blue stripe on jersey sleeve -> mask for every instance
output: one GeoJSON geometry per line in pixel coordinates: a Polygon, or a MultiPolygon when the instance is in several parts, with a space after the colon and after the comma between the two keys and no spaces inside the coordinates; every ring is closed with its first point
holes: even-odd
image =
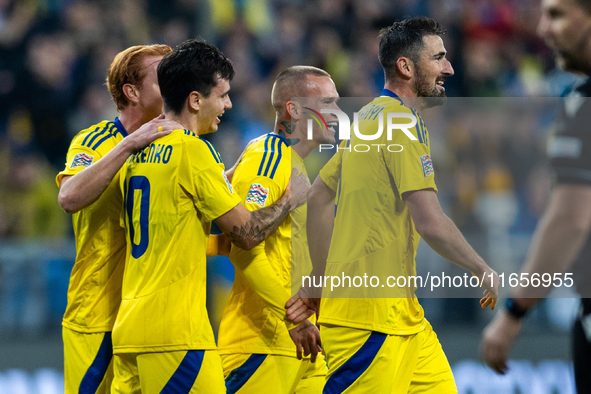
{"type": "Polygon", "coordinates": [[[179,366],[161,391],[161,394],[186,394],[190,393],[200,371],[203,361],[205,352],[202,350],[189,350],[179,365],[179,366]]]}
{"type": "Polygon", "coordinates": [[[278,156],[276,160],[275,164],[271,173],[270,178],[273,179],[277,169],[282,157],[282,144],[284,144],[284,143],[283,139],[278,138],[279,142],[278,143],[278,156]]]}
{"type": "Polygon", "coordinates": [[[94,142],[96,139],[104,134],[109,132],[109,128],[111,127],[111,122],[108,122],[102,129],[102,130],[97,133],[94,133],[94,134],[91,139],[90,139],[86,145],[87,146],[90,148],[91,145],[95,143],[94,142]]]}
{"type": "Polygon", "coordinates": [[[106,140],[110,138],[114,138],[114,135],[110,133],[107,133],[109,134],[105,136],[96,143],[92,148],[94,150],[95,150],[106,140]]]}
{"type": "Polygon", "coordinates": [[[267,356],[266,354],[252,354],[241,366],[237,368],[230,372],[225,381],[226,389],[228,394],[233,394],[239,391],[244,385],[252,376],[260,366],[263,362],[267,356]]]}
{"type": "Polygon", "coordinates": [[[423,139],[426,145],[428,146],[428,140],[426,128],[424,121],[423,121],[421,117],[421,123],[423,131],[423,139]]]}
{"type": "Polygon", "coordinates": [[[411,109],[416,118],[417,124],[415,125],[417,133],[418,138],[420,143],[423,143],[422,133],[421,124],[420,118],[417,112],[413,109],[411,109]]]}
{"type": "Polygon", "coordinates": [[[367,340],[355,354],[333,373],[324,386],[323,394],[334,394],[341,393],[353,384],[367,369],[375,358],[388,335],[383,333],[372,332],[367,340]]]}
{"type": "Polygon", "coordinates": [[[260,164],[259,171],[258,169],[257,175],[260,176],[262,172],[263,167],[268,153],[268,148],[269,140],[271,139],[271,135],[267,135],[265,142],[265,149],[262,160],[260,164]]]}
{"type": "Polygon", "coordinates": [[[279,140],[275,138],[273,138],[271,142],[271,149],[269,159],[267,163],[267,165],[265,169],[264,176],[268,176],[269,170],[273,161],[273,159],[275,155],[276,147],[275,149],[276,142],[279,142],[279,140]]]}
{"type": "Polygon", "coordinates": [[[199,137],[208,147],[214,158],[216,162],[217,163],[221,163],[221,161],[216,154],[215,147],[214,149],[213,145],[206,140],[202,138],[199,137]]]}
{"type": "Polygon", "coordinates": [[[84,146],[91,135],[98,131],[100,128],[100,126],[97,126],[93,131],[87,134],[83,141],[81,145],[84,146]]]}
{"type": "Polygon", "coordinates": [[[105,126],[100,132],[96,133],[94,133],[93,137],[90,139],[86,145],[87,147],[91,147],[91,146],[98,137],[104,135],[105,133],[109,133],[109,129],[112,127],[112,123],[110,122],[105,125],[105,126]]]}

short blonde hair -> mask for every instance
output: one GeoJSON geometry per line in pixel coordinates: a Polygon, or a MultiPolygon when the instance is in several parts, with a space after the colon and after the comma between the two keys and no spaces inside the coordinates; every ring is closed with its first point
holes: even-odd
{"type": "Polygon", "coordinates": [[[107,80],[107,86],[119,111],[125,109],[129,103],[123,91],[123,86],[128,83],[135,85],[140,85],[145,77],[146,71],[142,64],[143,60],[149,56],[163,56],[173,50],[167,45],[153,44],[155,45],[145,45],[133,46],[117,54],[109,69],[107,80]]]}

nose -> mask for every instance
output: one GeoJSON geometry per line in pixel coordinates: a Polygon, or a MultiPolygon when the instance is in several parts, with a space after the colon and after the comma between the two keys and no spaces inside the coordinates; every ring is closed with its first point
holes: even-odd
{"type": "Polygon", "coordinates": [[[539,37],[544,38],[546,38],[547,35],[549,30],[549,22],[548,17],[547,19],[545,15],[542,15],[538,24],[536,31],[539,37]]]}
{"type": "Polygon", "coordinates": [[[232,103],[230,98],[229,95],[226,97],[226,101],[225,104],[224,109],[227,110],[232,108],[232,103]]]}
{"type": "Polygon", "coordinates": [[[454,70],[451,64],[448,59],[445,59],[445,63],[442,73],[448,76],[453,76],[454,74],[454,70]]]}

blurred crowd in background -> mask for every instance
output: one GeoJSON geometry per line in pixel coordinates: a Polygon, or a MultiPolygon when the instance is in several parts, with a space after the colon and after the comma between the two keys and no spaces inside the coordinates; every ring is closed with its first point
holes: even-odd
{"type": "MultiPolygon", "coordinates": [[[[449,31],[443,39],[456,74],[445,82],[448,97],[559,97],[577,78],[556,69],[551,52],[535,32],[540,13],[538,0],[119,0],[0,0],[0,324],[16,333],[22,325],[59,329],[73,252],[71,220],[59,207],[54,177],[63,167],[69,143],[76,132],[104,119],[113,119],[118,115],[104,82],[113,56],[130,45],[164,43],[173,47],[186,39],[199,36],[220,47],[233,63],[237,74],[231,85],[232,110],[225,113],[219,132],[211,137],[226,162],[232,164],[250,139],[272,130],[274,115],[270,100],[271,85],[278,72],[289,65],[304,64],[320,67],[331,73],[341,97],[372,97],[380,94],[384,77],[378,59],[378,30],[405,16],[428,15],[442,23],[449,31]],[[28,289],[28,295],[45,288],[35,301],[24,300],[22,288],[28,289]],[[32,245],[51,245],[36,254],[32,245]],[[21,320],[14,318],[16,310],[24,314],[21,320]],[[35,306],[37,302],[49,303],[44,307],[35,306]]],[[[544,144],[552,123],[552,111],[539,111],[533,116],[521,116],[519,108],[513,110],[513,127],[496,127],[498,120],[484,111],[458,122],[438,123],[437,113],[425,116],[433,143],[433,159],[438,173],[439,197],[447,212],[488,259],[521,266],[529,238],[543,209],[551,182],[544,159],[544,144]],[[521,236],[526,240],[518,246],[508,244],[521,236]],[[504,248],[518,250],[508,258],[504,248]]],[[[233,275],[230,263],[220,260],[211,273],[213,326],[233,275]]],[[[456,324],[473,321],[478,304],[470,299],[468,313],[451,314],[456,324]]],[[[464,300],[448,300],[445,310],[457,311],[464,300]]]]}

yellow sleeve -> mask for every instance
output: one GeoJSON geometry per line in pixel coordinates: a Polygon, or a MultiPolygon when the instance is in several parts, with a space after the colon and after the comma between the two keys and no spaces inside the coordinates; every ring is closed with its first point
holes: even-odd
{"type": "MultiPolygon", "coordinates": [[[[250,286],[270,307],[277,317],[285,322],[288,330],[298,326],[285,319],[286,314],[285,305],[290,296],[289,292],[284,288],[279,277],[271,265],[265,251],[265,240],[249,251],[233,246],[230,253],[230,258],[236,269],[240,271],[250,286]]],[[[236,186],[236,191],[240,196],[246,208],[253,211],[272,204],[281,197],[284,191],[274,180],[263,176],[254,176],[250,179],[244,179],[250,175],[245,171],[239,171],[234,175],[233,184],[238,185],[244,185],[244,187],[236,186]]]]}
{"type": "Polygon", "coordinates": [[[419,116],[417,126],[410,130],[418,139],[414,141],[406,138],[399,143],[404,148],[399,152],[393,152],[383,149],[381,150],[386,166],[392,177],[400,194],[410,191],[429,189],[434,189],[437,193],[437,188],[434,179],[434,171],[431,157],[427,130],[419,116]]]}
{"type": "Polygon", "coordinates": [[[326,185],[334,191],[337,192],[339,179],[341,172],[342,157],[345,146],[346,147],[348,140],[343,140],[339,146],[341,149],[338,150],[328,162],[321,170],[319,174],[320,177],[326,185]]]}
{"type": "Polygon", "coordinates": [[[186,144],[187,151],[185,156],[190,163],[191,173],[189,192],[193,197],[194,202],[198,210],[203,214],[207,221],[211,221],[216,219],[229,211],[241,202],[225,175],[224,167],[215,148],[209,150],[210,143],[199,139],[196,139],[186,144]]]}
{"type": "Polygon", "coordinates": [[[83,145],[84,138],[86,134],[83,134],[76,137],[69,148],[67,155],[67,160],[65,165],[65,169],[60,172],[56,177],[56,183],[58,187],[61,187],[61,181],[64,176],[71,176],[76,174],[89,166],[93,163],[99,160],[102,156],[99,152],[83,145]]]}

